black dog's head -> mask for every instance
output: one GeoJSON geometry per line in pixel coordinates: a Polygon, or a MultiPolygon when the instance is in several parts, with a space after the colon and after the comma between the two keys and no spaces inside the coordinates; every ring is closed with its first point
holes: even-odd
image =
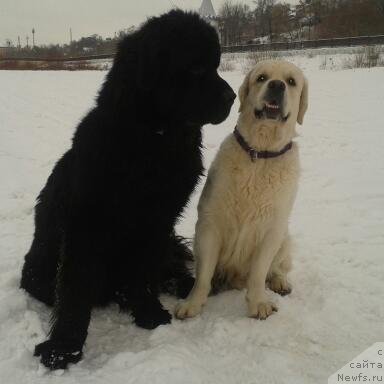
{"type": "MultiPolygon", "coordinates": [[[[130,91],[135,87],[135,98],[139,98],[142,108],[146,109],[145,113],[147,118],[151,116],[159,121],[167,121],[171,120],[193,125],[201,125],[209,123],[218,124],[226,119],[236,96],[230,86],[216,72],[220,62],[220,47],[216,31],[196,14],[174,10],[166,14],[149,19],[139,30],[125,38],[120,45],[110,77],[115,73],[120,73],[117,77],[122,81],[126,81],[130,91]]],[[[125,93],[129,92],[128,88],[125,93]]]]}

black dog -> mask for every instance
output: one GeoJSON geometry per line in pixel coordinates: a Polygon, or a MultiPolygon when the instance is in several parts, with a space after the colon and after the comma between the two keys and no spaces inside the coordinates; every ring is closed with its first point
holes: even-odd
{"type": "Polygon", "coordinates": [[[51,331],[49,340],[37,346],[35,352],[46,366],[52,369],[65,368],[68,363],[80,361],[93,306],[116,301],[123,311],[131,311],[137,325],[150,329],[170,322],[171,316],[162,306],[158,298],[161,291],[183,297],[189,293],[194,281],[185,265],[191,256],[187,246],[174,233],[174,226],[181,214],[203,170],[201,155],[201,126],[207,123],[220,123],[228,116],[235,97],[231,88],[216,72],[221,58],[217,32],[196,14],[173,10],[167,14],[147,21],[141,29],[125,38],[120,44],[114,63],[99,94],[96,106],[80,123],[74,136],[72,148],[59,160],[38,198],[35,215],[35,234],[31,248],[26,256],[22,274],[21,287],[46,304],[54,306],[51,331]]]}

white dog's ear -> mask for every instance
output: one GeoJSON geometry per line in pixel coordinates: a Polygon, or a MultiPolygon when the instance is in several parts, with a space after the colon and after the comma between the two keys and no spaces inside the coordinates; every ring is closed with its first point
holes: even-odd
{"type": "Polygon", "coordinates": [[[298,113],[297,122],[301,125],[303,124],[304,116],[307,110],[308,106],[308,81],[305,77],[303,87],[300,99],[299,111],[298,113]]]}
{"type": "Polygon", "coordinates": [[[249,90],[249,82],[252,71],[250,71],[246,76],[240,88],[239,87],[239,92],[238,92],[240,104],[239,111],[237,112],[242,112],[243,108],[243,105],[247,96],[248,96],[249,90]]]}

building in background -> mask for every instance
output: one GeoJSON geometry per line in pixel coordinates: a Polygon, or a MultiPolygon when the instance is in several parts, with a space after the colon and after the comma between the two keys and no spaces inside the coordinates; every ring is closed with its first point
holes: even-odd
{"type": "Polygon", "coordinates": [[[216,29],[220,36],[219,29],[219,27],[218,18],[215,11],[211,0],[203,0],[201,5],[199,9],[199,13],[202,18],[203,18],[208,22],[216,29]]]}

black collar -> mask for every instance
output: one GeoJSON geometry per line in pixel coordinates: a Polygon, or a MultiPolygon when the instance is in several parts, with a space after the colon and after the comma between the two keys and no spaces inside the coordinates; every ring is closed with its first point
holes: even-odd
{"type": "Polygon", "coordinates": [[[257,159],[262,159],[275,158],[280,156],[284,154],[292,148],[292,142],[288,143],[283,149],[277,152],[263,151],[258,151],[250,146],[249,145],[241,134],[238,130],[236,126],[235,129],[233,133],[238,142],[244,151],[248,153],[252,161],[254,161],[257,159]]]}

